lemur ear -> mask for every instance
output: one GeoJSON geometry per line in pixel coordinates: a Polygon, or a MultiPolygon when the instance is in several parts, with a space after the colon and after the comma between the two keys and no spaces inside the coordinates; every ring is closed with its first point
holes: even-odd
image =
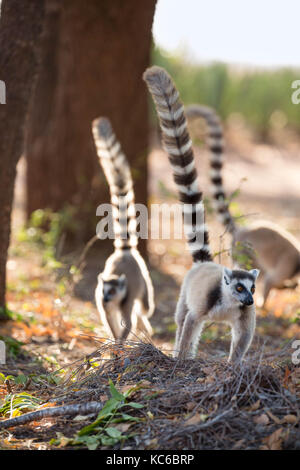
{"type": "Polygon", "coordinates": [[[224,267],[224,272],[223,270],[224,275],[224,279],[226,284],[229,285],[230,283],[231,278],[232,274],[232,270],[226,267],[224,267]]]}
{"type": "Polygon", "coordinates": [[[253,275],[255,279],[255,281],[260,273],[260,270],[258,269],[253,269],[248,272],[253,275]]]}

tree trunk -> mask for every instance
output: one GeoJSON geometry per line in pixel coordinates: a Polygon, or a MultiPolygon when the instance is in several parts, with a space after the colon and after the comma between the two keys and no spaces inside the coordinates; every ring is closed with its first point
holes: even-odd
{"type": "MultiPolygon", "coordinates": [[[[141,77],[150,60],[151,30],[156,0],[87,0],[49,0],[50,7],[47,17],[42,70],[37,86],[31,115],[27,145],[27,216],[39,208],[50,208],[56,212],[69,204],[78,208],[77,219],[80,223],[76,232],[81,240],[94,234],[97,222],[96,209],[99,204],[108,201],[107,183],[99,166],[91,131],[91,120],[101,115],[108,116],[132,168],[137,203],[147,203],[147,163],[148,127],[147,92],[141,77]]],[[[139,246],[143,252],[146,244],[141,242],[139,246]]]]}
{"type": "Polygon", "coordinates": [[[27,0],[26,5],[18,0],[3,0],[1,6],[0,29],[0,78],[6,84],[6,104],[0,104],[0,233],[0,318],[6,318],[5,300],[7,251],[10,237],[10,222],[17,162],[23,150],[24,134],[24,126],[30,98],[35,80],[37,68],[37,48],[43,23],[44,9],[44,2],[40,0],[27,0]]]}

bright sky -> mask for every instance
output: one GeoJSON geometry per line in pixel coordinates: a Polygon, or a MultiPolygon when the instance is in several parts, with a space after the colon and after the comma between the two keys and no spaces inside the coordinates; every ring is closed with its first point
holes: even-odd
{"type": "Polygon", "coordinates": [[[285,65],[300,66],[300,0],[158,0],[154,22],[153,33],[155,42],[168,51],[173,51],[179,48],[187,50],[190,58],[199,62],[205,62],[216,60],[244,65],[275,66],[285,65]]]}

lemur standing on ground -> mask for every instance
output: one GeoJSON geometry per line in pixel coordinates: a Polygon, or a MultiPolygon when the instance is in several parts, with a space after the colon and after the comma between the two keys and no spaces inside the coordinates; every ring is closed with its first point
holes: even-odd
{"type": "Polygon", "coordinates": [[[202,194],[199,190],[191,140],[188,133],[186,119],[184,113],[184,108],[179,98],[179,94],[172,80],[165,70],[159,67],[152,67],[144,72],[144,78],[154,101],[159,118],[162,133],[163,145],[172,167],[174,180],[179,192],[179,197],[183,205],[184,229],[188,244],[193,260],[193,266],[184,278],[175,314],[175,319],[177,324],[176,339],[174,355],[182,359],[196,355],[199,340],[204,322],[209,321],[219,321],[231,325],[232,337],[229,361],[239,362],[243,357],[251,344],[255,328],[255,309],[253,297],[258,270],[231,270],[214,262],[210,250],[208,233],[204,220],[204,207],[202,199],[202,194]]]}
{"type": "Polygon", "coordinates": [[[148,319],[154,313],[154,298],[152,282],[145,262],[137,250],[136,218],[135,211],[133,183],[128,162],[107,118],[100,118],[93,121],[92,128],[98,156],[110,188],[114,234],[114,252],[106,261],[104,270],[98,277],[98,283],[95,293],[96,303],[102,322],[115,339],[125,340],[132,329],[142,331],[152,336],[152,329],[148,319]]]}
{"type": "MultiPolygon", "coordinates": [[[[218,215],[220,220],[232,236],[232,245],[233,257],[238,261],[243,251],[252,262],[253,267],[259,268],[264,277],[263,304],[264,306],[271,289],[284,287],[284,282],[300,275],[300,244],[292,235],[278,226],[270,222],[264,221],[258,221],[247,227],[239,227],[235,222],[229,210],[228,202],[225,195],[222,178],[223,155],[224,151],[223,144],[223,132],[221,123],[219,118],[214,110],[208,107],[199,105],[192,105],[187,107],[185,111],[187,118],[195,118],[200,117],[205,120],[208,130],[208,145],[210,152],[210,178],[212,185],[212,193],[218,215]]],[[[291,287],[288,283],[285,287],[291,287]]]]}

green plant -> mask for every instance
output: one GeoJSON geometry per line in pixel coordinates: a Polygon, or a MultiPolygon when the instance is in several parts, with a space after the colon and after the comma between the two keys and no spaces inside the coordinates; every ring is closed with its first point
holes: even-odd
{"type": "Polygon", "coordinates": [[[295,323],[299,324],[298,323],[300,324],[300,311],[298,311],[293,318],[290,319],[290,323],[295,323]]]}
{"type": "Polygon", "coordinates": [[[1,340],[5,343],[6,349],[6,355],[15,359],[22,351],[21,352],[21,347],[25,344],[13,338],[6,336],[1,336],[0,334],[0,340],[1,340]]]}
{"type": "Polygon", "coordinates": [[[15,394],[7,394],[3,402],[0,407],[0,414],[5,417],[8,415],[14,417],[19,415],[26,411],[30,411],[34,410],[38,408],[41,402],[39,398],[33,396],[25,392],[15,394]]]}
{"type": "Polygon", "coordinates": [[[11,319],[13,314],[13,313],[9,308],[8,310],[7,306],[3,306],[5,307],[0,307],[0,319],[6,319],[4,320],[11,319]]]}
{"type": "Polygon", "coordinates": [[[70,232],[75,233],[77,226],[75,219],[76,208],[68,205],[65,208],[58,212],[54,212],[50,209],[39,209],[33,212],[27,225],[27,226],[21,229],[18,235],[18,241],[25,242],[35,243],[43,248],[43,261],[46,266],[51,269],[62,268],[62,263],[57,258],[57,250],[58,252],[60,242],[66,232],[70,232]]]}
{"type": "Polygon", "coordinates": [[[255,255],[255,251],[253,249],[249,244],[240,242],[236,242],[232,252],[232,259],[237,262],[238,265],[243,267],[248,270],[252,269],[253,267],[253,259],[255,255]]]}
{"type": "Polygon", "coordinates": [[[105,404],[94,422],[78,431],[74,437],[69,439],[59,434],[57,439],[53,440],[49,443],[56,445],[83,445],[87,446],[89,450],[95,450],[99,445],[106,446],[113,446],[119,442],[123,442],[128,438],[133,436],[133,434],[125,434],[116,426],[121,423],[127,423],[129,424],[140,421],[140,418],[133,416],[124,411],[129,408],[138,409],[143,408],[142,404],[127,400],[133,392],[142,388],[138,385],[134,386],[123,394],[118,391],[111,380],[109,380],[109,385],[111,397],[105,404]]]}

